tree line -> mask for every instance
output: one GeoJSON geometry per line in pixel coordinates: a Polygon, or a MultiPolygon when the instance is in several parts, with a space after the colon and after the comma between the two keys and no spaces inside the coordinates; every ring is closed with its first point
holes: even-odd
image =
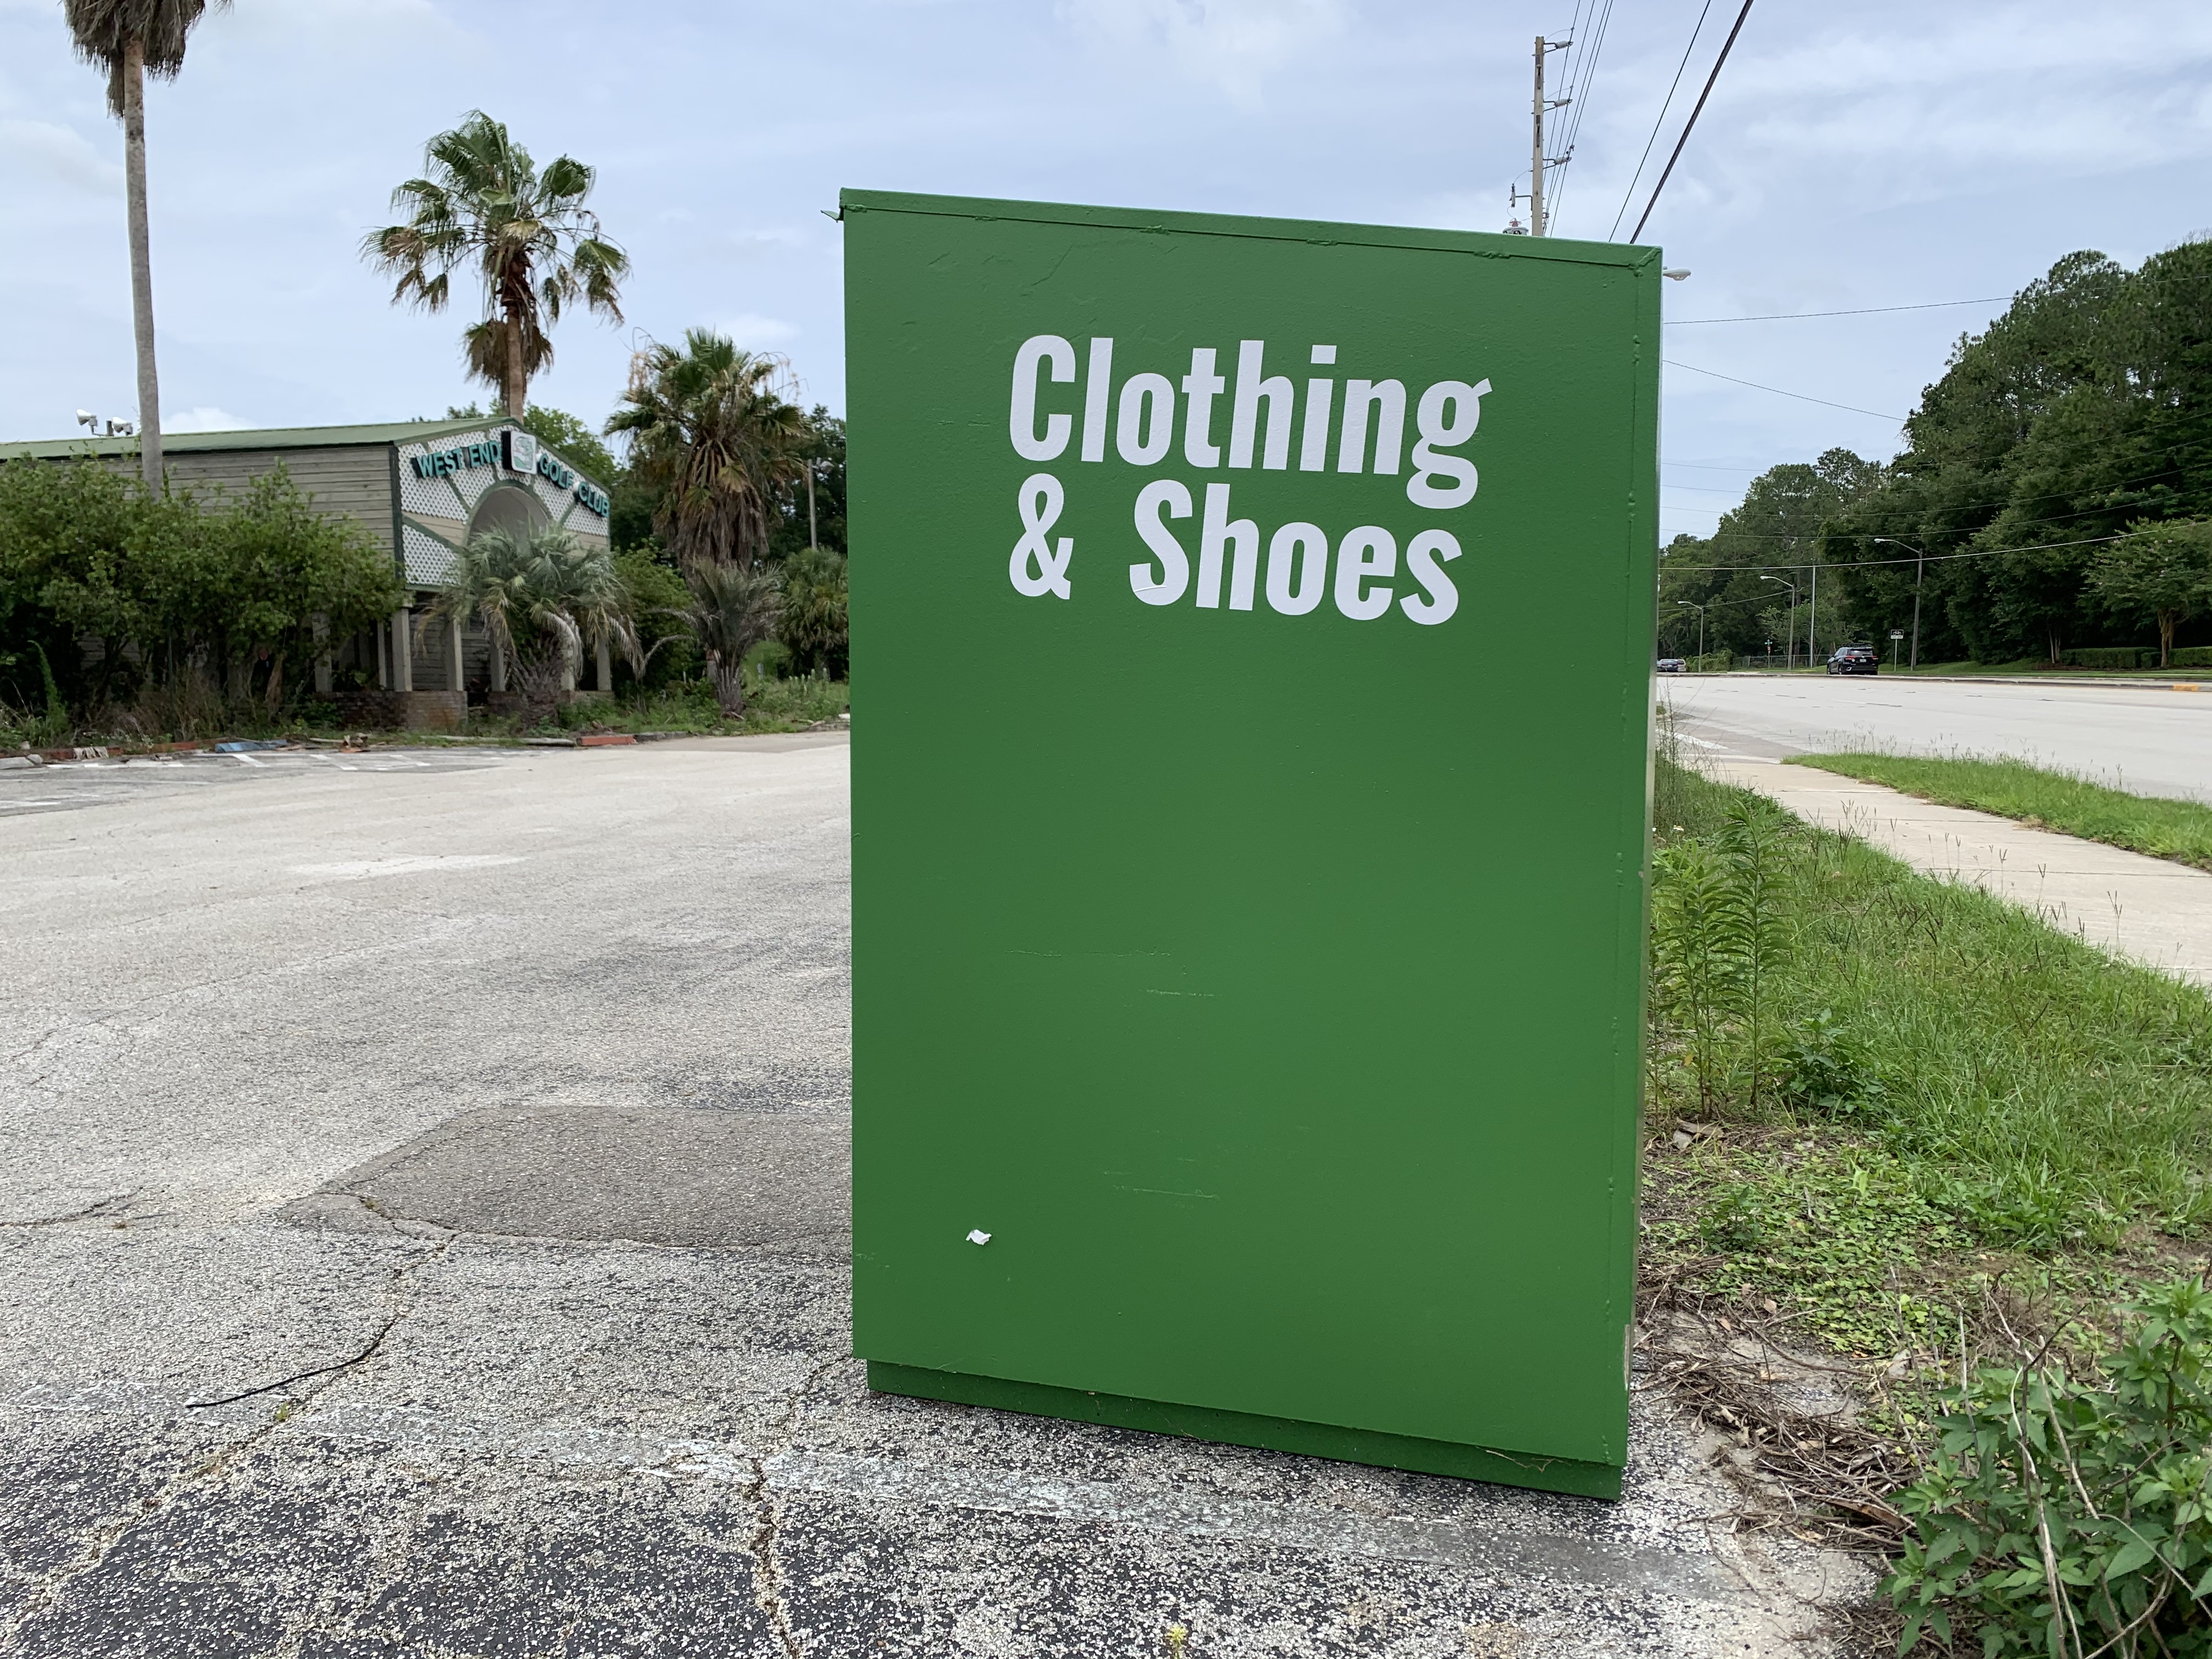
{"type": "Polygon", "coordinates": [[[1909,647],[1917,613],[1919,660],[2062,661],[2079,648],[2143,646],[2161,651],[2212,639],[2212,241],[2195,239],[2146,259],[2133,270],[2094,251],[2070,254],[2021,291],[1984,333],[1961,338],[1905,426],[1903,451],[1885,464],[1840,449],[1761,473],[1710,537],[1676,536],[1662,549],[1659,595],[1660,647],[1675,655],[1696,650],[1701,620],[1708,653],[1826,652],[1847,641],[1909,647]]]}

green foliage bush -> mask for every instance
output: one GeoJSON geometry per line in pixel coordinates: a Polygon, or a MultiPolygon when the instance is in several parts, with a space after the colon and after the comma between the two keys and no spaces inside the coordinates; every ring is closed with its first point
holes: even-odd
{"type": "Polygon", "coordinates": [[[844,556],[818,546],[794,552],[785,562],[777,633],[793,673],[842,680],[848,678],[849,658],[847,618],[847,573],[844,556]]]}
{"type": "Polygon", "coordinates": [[[2069,647],[2062,653],[2062,661],[2068,665],[2112,671],[2128,671],[2158,666],[2158,653],[2155,647],[2069,647]]]}
{"type": "Polygon", "coordinates": [[[1984,1369],[1948,1395],[1934,1464],[1898,1500],[1913,1528],[1886,1588],[1907,1620],[1901,1646],[1909,1651],[1925,1633],[1947,1642],[1977,1640],[1984,1656],[2201,1659],[2212,1653],[2212,1292],[2186,1279],[2157,1290],[2136,1306],[2118,1349],[2078,1377],[2052,1361],[1984,1369]]]}
{"type": "Polygon", "coordinates": [[[0,698],[21,708],[52,707],[46,677],[76,716],[191,678],[275,706],[300,690],[321,627],[334,639],[367,627],[400,602],[391,558],[352,520],[321,515],[280,465],[234,495],[147,492],[137,479],[89,460],[68,465],[21,459],[0,465],[0,698]],[[88,660],[79,641],[95,642],[88,660]]]}

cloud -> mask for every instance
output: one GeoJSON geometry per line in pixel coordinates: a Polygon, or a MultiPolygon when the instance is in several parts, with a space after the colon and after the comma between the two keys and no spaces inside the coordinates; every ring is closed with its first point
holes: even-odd
{"type": "Polygon", "coordinates": [[[782,345],[796,338],[801,331],[798,325],[782,319],[753,313],[745,313],[716,322],[715,330],[727,335],[741,347],[750,349],[769,349],[782,345]]]}
{"type": "Polygon", "coordinates": [[[1215,82],[1242,104],[1257,102],[1261,82],[1268,72],[1341,32],[1348,18],[1346,0],[1058,0],[1057,15],[1094,44],[1118,54],[1150,62],[1164,52],[1182,73],[1215,82]]]}
{"type": "MultiPolygon", "coordinates": [[[[0,120],[0,172],[18,178],[43,177],[86,192],[103,196],[120,195],[124,173],[119,161],[110,160],[73,129],[40,121],[12,118],[0,120]]],[[[120,151],[119,128],[114,149],[120,151]]]]}
{"type": "Polygon", "coordinates": [[[198,406],[187,410],[164,414],[163,428],[167,433],[186,434],[251,429],[252,423],[215,406],[198,406]]]}

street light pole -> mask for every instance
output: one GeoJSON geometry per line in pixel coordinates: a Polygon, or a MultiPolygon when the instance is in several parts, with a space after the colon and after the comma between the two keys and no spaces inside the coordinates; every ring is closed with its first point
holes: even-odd
{"type": "Polygon", "coordinates": [[[1916,580],[1910,665],[1917,669],[1919,640],[1922,587],[1924,578],[1925,553],[1923,548],[1893,538],[1877,537],[1872,538],[1875,544],[1886,544],[1904,547],[1916,555],[1916,580]]]}
{"type": "MultiPolygon", "coordinates": [[[[1786,586],[1790,592],[1790,613],[1793,619],[1798,584],[1785,579],[1764,574],[1759,578],[1763,581],[1770,581],[1786,586]]],[[[1794,654],[1795,639],[1794,624],[1785,629],[1786,654],[1786,669],[1794,669],[1794,654]]]]}
{"type": "Polygon", "coordinates": [[[1705,654],[1705,612],[1710,601],[1703,605],[1694,602],[1677,600],[1676,604],[1680,606],[1698,610],[1699,616],[1699,643],[1698,655],[1702,673],[1702,659],[1705,654]]]}

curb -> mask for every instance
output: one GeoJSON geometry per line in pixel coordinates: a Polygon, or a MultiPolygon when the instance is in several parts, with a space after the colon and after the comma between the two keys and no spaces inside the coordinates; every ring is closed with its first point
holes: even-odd
{"type": "MultiPolygon", "coordinates": [[[[2212,682],[2169,682],[2157,679],[2081,678],[2043,678],[2028,676],[1893,674],[1889,676],[1854,676],[1847,678],[1886,678],[1893,684],[1926,683],[2046,686],[2075,686],[2191,692],[2212,691],[2212,682]]],[[[1664,679],[1765,678],[1791,680],[1812,678],[1806,673],[1784,671],[1758,670],[1667,675],[1664,679]]]]}
{"type": "Polygon", "coordinates": [[[632,745],[637,742],[636,736],[627,733],[601,733],[581,736],[575,740],[575,746],[581,748],[632,745]]]}

